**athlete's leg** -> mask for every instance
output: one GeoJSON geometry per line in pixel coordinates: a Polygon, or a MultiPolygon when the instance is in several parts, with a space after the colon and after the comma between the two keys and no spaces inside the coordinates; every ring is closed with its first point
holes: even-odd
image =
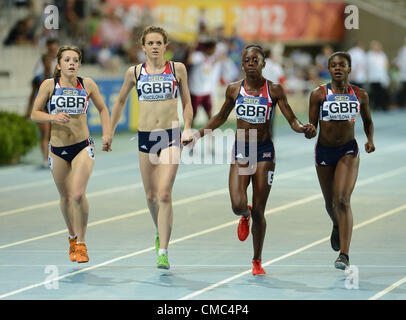
{"type": "Polygon", "coordinates": [[[74,223],[74,217],[72,205],[71,184],[71,167],[69,163],[63,159],[55,155],[51,152],[49,152],[50,160],[50,167],[53,177],[55,183],[57,187],[58,191],[60,195],[60,208],[63,216],[70,236],[75,236],[77,232],[74,223]]]}
{"type": "Polygon", "coordinates": [[[39,126],[41,136],[40,139],[41,152],[43,157],[43,163],[47,163],[48,161],[49,140],[50,138],[50,123],[38,123],[38,128],[39,126]]]}
{"type": "Polygon", "coordinates": [[[198,108],[200,104],[200,96],[198,96],[191,94],[191,102],[193,111],[193,115],[192,124],[191,123],[192,129],[194,126],[194,121],[197,114],[198,108]]]}
{"type": "Polygon", "coordinates": [[[241,165],[237,162],[232,164],[230,168],[229,183],[229,190],[233,212],[237,215],[241,215],[238,226],[237,231],[238,239],[241,241],[245,241],[249,235],[250,222],[251,214],[251,206],[248,206],[247,193],[247,188],[250,182],[251,178],[251,172],[248,172],[247,166],[241,165]]]}
{"type": "Polygon", "coordinates": [[[248,207],[247,190],[251,179],[251,175],[243,175],[239,174],[240,172],[240,165],[236,162],[231,164],[230,168],[229,177],[229,191],[233,213],[237,215],[241,215],[246,218],[250,216],[250,211],[248,207]]]}
{"type": "Polygon", "coordinates": [[[89,179],[93,169],[95,160],[94,151],[94,146],[92,145],[81,150],[71,162],[72,171],[71,184],[73,206],[75,217],[75,227],[77,231],[78,238],[78,242],[85,242],[85,237],[87,226],[89,209],[86,194],[86,190],[89,179]]]}
{"type": "Polygon", "coordinates": [[[340,241],[340,252],[348,255],[352,233],[353,223],[353,217],[350,202],[352,193],[354,189],[358,174],[360,158],[356,156],[344,156],[338,161],[335,172],[333,191],[333,209],[338,220],[340,241]]]}
{"type": "Polygon", "coordinates": [[[336,167],[330,166],[328,167],[316,166],[316,169],[319,181],[324,198],[325,203],[325,207],[333,223],[333,226],[331,234],[330,239],[331,246],[334,251],[339,251],[340,247],[339,226],[337,217],[333,209],[333,195],[334,175],[336,167]]]}
{"type": "Polygon", "coordinates": [[[173,146],[162,150],[160,156],[159,172],[158,191],[159,210],[157,219],[160,243],[160,249],[168,249],[168,246],[171,234],[173,222],[172,192],[172,190],[180,160],[181,151],[178,146],[173,146]]]}
{"type": "Polygon", "coordinates": [[[211,119],[212,115],[212,99],[211,94],[207,94],[209,95],[204,96],[203,100],[202,105],[207,115],[208,119],[211,119]]]}
{"type": "Polygon", "coordinates": [[[262,161],[257,163],[257,169],[252,179],[253,191],[253,201],[251,214],[252,216],[252,229],[254,253],[253,260],[261,260],[263,246],[266,230],[266,221],[264,216],[266,204],[268,199],[269,194],[272,185],[273,175],[275,168],[275,163],[268,161],[262,161]]]}
{"type": "Polygon", "coordinates": [[[330,166],[326,167],[320,166],[316,166],[317,175],[324,199],[325,203],[325,207],[332,221],[334,226],[338,226],[338,222],[336,217],[334,216],[333,207],[333,189],[334,177],[335,167],[330,166]]]}
{"type": "MultiPolygon", "coordinates": [[[[158,172],[159,169],[157,164],[153,161],[150,160],[150,154],[149,153],[139,152],[139,159],[141,175],[146,196],[147,205],[149,209],[152,219],[158,232],[158,221],[157,223],[159,207],[158,194],[158,183],[159,179],[158,172]]],[[[158,161],[157,155],[151,155],[151,156],[156,157],[156,161],[158,161]]]]}
{"type": "MultiPolygon", "coordinates": [[[[212,103],[211,94],[207,94],[209,95],[202,96],[201,99],[201,105],[205,111],[208,119],[209,121],[212,117],[212,103]]],[[[205,153],[212,154],[215,152],[214,147],[214,137],[212,133],[213,132],[210,133],[205,135],[205,153]]]]}

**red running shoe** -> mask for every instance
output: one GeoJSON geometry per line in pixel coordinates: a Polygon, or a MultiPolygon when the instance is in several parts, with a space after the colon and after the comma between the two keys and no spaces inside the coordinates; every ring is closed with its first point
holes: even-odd
{"type": "MultiPolygon", "coordinates": [[[[237,231],[238,237],[240,241],[245,241],[247,238],[249,234],[249,224],[251,216],[250,216],[247,218],[246,219],[243,215],[240,219],[237,231]]],[[[249,209],[252,210],[252,206],[248,205],[249,209]]]]}
{"type": "Polygon", "coordinates": [[[252,263],[253,264],[252,273],[254,275],[265,275],[266,273],[264,269],[262,268],[261,264],[261,260],[253,260],[252,263]]]}

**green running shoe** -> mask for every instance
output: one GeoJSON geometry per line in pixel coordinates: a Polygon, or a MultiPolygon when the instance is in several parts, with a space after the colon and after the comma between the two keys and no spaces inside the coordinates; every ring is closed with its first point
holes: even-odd
{"type": "Polygon", "coordinates": [[[160,244],[159,238],[159,234],[158,232],[156,233],[155,246],[156,253],[158,256],[160,244]]]}
{"type": "Polygon", "coordinates": [[[158,258],[157,268],[159,269],[163,269],[168,270],[170,268],[167,255],[165,254],[161,254],[158,258]]]}

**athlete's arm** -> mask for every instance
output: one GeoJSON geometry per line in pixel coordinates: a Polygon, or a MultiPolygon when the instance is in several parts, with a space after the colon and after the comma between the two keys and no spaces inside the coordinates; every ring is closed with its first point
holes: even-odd
{"type": "Polygon", "coordinates": [[[240,82],[236,82],[229,85],[226,90],[225,96],[225,100],[219,112],[209,120],[205,126],[198,131],[199,137],[203,137],[205,133],[205,130],[213,130],[221,126],[228,118],[235,105],[235,100],[237,96],[239,88],[241,84],[240,82]]]}
{"type": "Polygon", "coordinates": [[[271,92],[275,94],[274,98],[278,101],[278,105],[282,113],[294,131],[300,133],[305,133],[307,137],[314,137],[317,132],[315,128],[312,124],[308,124],[304,125],[298,120],[291,108],[287,100],[287,98],[282,86],[279,84],[272,84],[272,88],[271,92]]]}
{"type": "Polygon", "coordinates": [[[137,67],[130,67],[127,71],[124,80],[124,82],[120,90],[119,95],[113,107],[111,114],[111,133],[113,137],[115,130],[123,112],[129,94],[132,88],[133,88],[135,84],[134,69],[137,67]]]}
{"type": "Polygon", "coordinates": [[[323,90],[322,88],[318,87],[311,92],[309,100],[309,123],[313,125],[316,129],[317,131],[319,115],[320,107],[321,104],[324,99],[324,95],[323,90]]]}
{"type": "Polygon", "coordinates": [[[192,135],[190,131],[193,119],[193,110],[191,102],[190,93],[188,86],[187,70],[183,63],[177,62],[174,65],[176,74],[179,80],[180,88],[180,94],[183,110],[184,127],[184,131],[181,138],[183,145],[188,144],[192,139],[192,135]]]}
{"type": "Polygon", "coordinates": [[[109,112],[107,107],[101,95],[98,87],[96,83],[90,78],[84,78],[84,84],[85,88],[89,96],[92,100],[95,106],[99,110],[103,134],[102,139],[102,151],[111,151],[111,144],[112,140],[111,133],[109,112]]]}
{"type": "Polygon", "coordinates": [[[69,114],[63,113],[63,112],[56,114],[49,114],[44,111],[47,102],[53,91],[54,85],[54,79],[46,79],[41,85],[38,93],[35,99],[32,112],[31,113],[31,117],[32,121],[37,122],[56,122],[61,124],[69,122],[70,118],[69,114]]]}
{"type": "Polygon", "coordinates": [[[360,113],[363,121],[364,131],[367,137],[367,141],[365,144],[365,149],[367,153],[375,152],[375,148],[373,140],[374,131],[374,127],[373,122],[371,116],[369,105],[369,97],[367,93],[364,89],[358,88],[359,92],[360,109],[360,113]]]}

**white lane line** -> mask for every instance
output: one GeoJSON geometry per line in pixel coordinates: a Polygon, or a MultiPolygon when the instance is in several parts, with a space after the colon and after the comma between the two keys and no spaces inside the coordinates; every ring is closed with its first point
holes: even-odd
{"type": "MultiPolygon", "coordinates": [[[[221,268],[247,268],[248,264],[176,264],[172,269],[179,268],[221,268]]],[[[310,268],[308,269],[317,268],[330,268],[331,264],[279,264],[273,266],[273,269],[282,268],[280,269],[290,268],[294,269],[299,268],[310,268]]],[[[42,268],[49,266],[49,264],[35,264],[31,265],[23,264],[7,264],[1,265],[0,263],[0,268],[42,268]]],[[[369,265],[357,264],[357,267],[362,268],[371,268],[382,269],[384,270],[389,268],[396,269],[405,269],[406,265],[369,265]]],[[[140,268],[155,269],[155,266],[148,264],[126,264],[124,265],[120,265],[110,266],[111,269],[127,268],[129,267],[136,268],[140,268]]],[[[72,264],[58,264],[57,267],[72,267],[72,264]]],[[[92,250],[93,253],[98,250],[92,250]]],[[[51,252],[58,251],[56,250],[51,252]]]]}
{"type": "MultiPolygon", "coordinates": [[[[225,189],[221,189],[191,197],[176,201],[173,202],[172,205],[175,206],[189,203],[209,198],[215,196],[224,194],[228,192],[228,188],[223,188],[225,189]]],[[[116,221],[133,217],[139,215],[144,214],[149,212],[148,208],[138,210],[134,211],[128,213],[113,217],[99,220],[88,224],[88,227],[91,227],[102,224],[116,221]]],[[[43,239],[62,234],[67,232],[67,229],[61,230],[34,237],[19,241],[2,245],[0,247],[2,249],[19,245],[43,239]]]]}
{"type": "Polygon", "coordinates": [[[36,165],[18,165],[18,167],[13,166],[2,168],[0,170],[0,175],[11,174],[16,173],[14,172],[22,171],[26,169],[36,168],[36,165]]]}
{"type": "Polygon", "coordinates": [[[43,180],[42,180],[21,184],[10,186],[0,188],[0,192],[6,192],[13,191],[25,188],[29,188],[42,186],[47,185],[52,183],[54,181],[51,179],[45,179],[43,180]]]}
{"type": "Polygon", "coordinates": [[[0,295],[0,299],[2,299],[36,288],[48,284],[52,282],[61,280],[68,277],[74,276],[74,275],[93,270],[115,262],[135,256],[155,249],[155,247],[151,247],[136,252],[109,260],[102,263],[69,273],[65,274],[54,279],[50,279],[46,281],[37,283],[23,288],[0,295]]]}
{"type": "MultiPolygon", "coordinates": [[[[59,200],[53,200],[55,201],[44,202],[28,206],[0,212],[0,217],[34,210],[59,205],[59,200]]],[[[109,195],[113,193],[126,191],[129,189],[134,189],[142,187],[142,182],[133,184],[117,187],[110,188],[94,192],[88,193],[86,198],[99,197],[97,196],[109,195]]],[[[176,179],[179,180],[203,174],[205,174],[207,169],[208,172],[215,171],[219,171],[224,170],[222,166],[221,167],[217,166],[212,167],[190,172],[178,174],[176,179]]],[[[406,170],[406,166],[397,169],[394,172],[390,171],[386,173],[389,177],[398,174],[402,173],[406,170]]],[[[374,181],[375,177],[373,177],[357,182],[358,186],[365,183],[369,184],[369,181],[374,181]]],[[[293,176],[299,171],[304,169],[298,169],[287,173],[293,176]]],[[[305,170],[314,170],[314,166],[310,166],[305,168],[305,170]]]]}
{"type": "MultiPolygon", "coordinates": [[[[251,268],[245,271],[223,280],[213,284],[207,287],[200,290],[194,292],[183,297],[179,298],[179,300],[187,300],[195,297],[218,287],[225,284],[251,273],[252,272],[251,268]]],[[[270,265],[274,263],[285,259],[318,245],[322,243],[330,240],[330,236],[328,236],[323,238],[316,241],[310,243],[302,247],[285,254],[274,259],[268,261],[262,264],[265,267],[270,265]]],[[[385,218],[389,216],[400,212],[406,210],[406,204],[391,210],[385,212],[375,217],[358,224],[354,228],[354,230],[361,228],[372,223],[380,220],[385,218]]],[[[402,279],[403,280],[402,284],[406,280],[402,279]]]]}
{"type": "MultiPolygon", "coordinates": [[[[43,208],[52,206],[59,205],[59,200],[44,202],[24,207],[22,207],[6,211],[0,212],[0,217],[29,211],[43,208]]],[[[119,192],[127,191],[130,189],[134,189],[139,188],[143,186],[142,182],[138,182],[140,183],[133,184],[110,188],[85,194],[87,198],[89,198],[101,196],[119,192]]],[[[178,174],[175,181],[190,178],[195,176],[204,175],[213,172],[224,171],[224,167],[216,165],[211,167],[194,171],[187,172],[178,174]]],[[[291,171],[288,173],[280,175],[279,178],[286,174],[286,177],[295,176],[297,172],[301,172],[302,170],[309,171],[314,170],[314,165],[309,167],[303,168],[291,171]]]]}
{"type": "MultiPolygon", "coordinates": [[[[184,204],[209,198],[215,196],[223,194],[228,193],[228,188],[222,188],[213,191],[198,195],[175,201],[174,201],[172,205],[175,206],[184,204]]],[[[89,223],[88,226],[89,227],[105,223],[112,222],[128,218],[149,212],[149,209],[145,208],[109,218],[108,218],[89,223]]],[[[61,234],[65,233],[68,231],[65,229],[58,231],[38,236],[15,242],[7,244],[0,245],[0,249],[2,249],[26,243],[47,238],[61,234]]],[[[277,177],[282,180],[290,178],[295,176],[299,174],[302,174],[314,169],[314,167],[306,167],[283,174],[277,177]]],[[[183,178],[191,177],[191,176],[199,174],[199,172],[189,172],[184,174],[183,178]]]]}
{"type": "MultiPolygon", "coordinates": [[[[112,259],[96,265],[63,275],[55,279],[51,279],[46,281],[37,283],[23,288],[0,295],[0,299],[2,299],[49,283],[52,281],[63,279],[74,275],[88,271],[125,259],[153,250],[155,250],[155,247],[150,247],[145,249],[112,259]]],[[[225,223],[216,227],[211,228],[180,238],[170,241],[170,245],[193,238],[237,224],[239,221],[230,221],[232,222],[225,223]]],[[[310,196],[296,201],[289,204],[268,210],[265,213],[266,215],[278,212],[299,205],[321,198],[320,194],[310,196]]],[[[308,249],[328,240],[329,240],[329,237],[325,237],[284,255],[265,263],[264,266],[270,265],[270,264],[281,260],[308,249]]],[[[224,280],[220,282],[214,287],[214,285],[208,287],[204,289],[180,298],[180,300],[188,299],[204,292],[212,289],[220,285],[231,281],[251,272],[251,269],[224,280]]],[[[406,209],[406,205],[393,209],[366,221],[356,226],[356,229],[360,228],[359,225],[364,226],[406,209]]],[[[389,177],[387,173],[379,176],[375,176],[373,181],[370,181],[370,184],[389,177]]],[[[226,187],[224,190],[228,190],[226,187]]],[[[396,171],[396,169],[391,171],[396,171]]]]}
{"type": "MultiPolygon", "coordinates": [[[[361,186],[373,183],[399,174],[406,171],[406,166],[405,166],[384,173],[373,177],[361,180],[356,185],[361,186]]],[[[142,209],[117,216],[93,222],[88,224],[88,227],[104,223],[111,222],[131,217],[148,212],[147,208],[142,209]]],[[[7,244],[1,245],[0,249],[22,244],[58,235],[66,232],[66,229],[23,240],[7,244]]],[[[223,188],[208,193],[180,200],[174,202],[173,205],[188,203],[189,199],[195,199],[192,201],[197,201],[201,197],[207,195],[211,195],[215,196],[218,191],[221,194],[228,190],[227,188],[223,188]]],[[[295,170],[288,173],[282,174],[277,178],[282,180],[293,177],[297,175],[314,169],[314,167],[306,167],[301,169],[295,170]]],[[[301,204],[321,198],[322,198],[322,194],[315,194],[315,195],[299,200],[301,204]]],[[[295,206],[296,201],[277,208],[289,209],[288,208],[295,206]]],[[[187,172],[187,178],[194,173],[192,172],[187,172]]]]}
{"type": "MultiPolygon", "coordinates": [[[[25,183],[9,186],[4,187],[0,187],[0,192],[7,192],[14,191],[22,189],[42,186],[52,184],[55,182],[52,178],[42,180],[25,183]]],[[[117,167],[102,169],[96,167],[92,174],[92,177],[104,176],[109,174],[116,173],[124,171],[138,169],[140,164],[134,163],[132,164],[123,166],[121,165],[117,167]]],[[[296,150],[295,155],[308,153],[309,148],[303,148],[299,150],[301,151],[296,150]]],[[[11,172],[21,168],[13,168],[9,171],[11,172]]],[[[285,155],[285,151],[282,151],[282,154],[285,155]]],[[[288,151],[286,155],[290,155],[288,151]]],[[[138,161],[138,157],[136,160],[138,161]]],[[[3,169],[6,170],[8,169],[3,169]]]]}
{"type": "MultiPolygon", "coordinates": [[[[121,260],[126,259],[145,253],[149,251],[155,250],[155,247],[151,247],[141,250],[122,256],[106,261],[102,263],[79,270],[74,272],[68,273],[53,279],[41,282],[16,290],[0,295],[0,300],[20,293],[26,291],[45,285],[53,281],[58,281],[65,278],[81,273],[93,270],[97,268],[105,266],[121,260]]],[[[227,223],[195,233],[170,241],[170,245],[180,242],[206,234],[214,231],[219,230],[238,223],[238,221],[232,221],[227,223]]],[[[296,201],[297,205],[302,204],[305,199],[300,199],[302,200],[296,201]]],[[[272,210],[273,211],[277,211],[284,210],[280,207],[272,210]]],[[[214,194],[218,194],[219,190],[214,191],[210,193],[214,194]]],[[[224,192],[228,192],[228,188],[224,188],[224,192]]],[[[66,230],[63,231],[66,232],[66,230]]]]}
{"type": "MultiPolygon", "coordinates": [[[[88,193],[86,195],[87,198],[97,197],[99,196],[108,195],[119,192],[127,191],[130,189],[134,189],[139,188],[143,186],[142,182],[139,183],[110,188],[94,192],[88,193]]],[[[14,214],[43,208],[52,206],[59,205],[59,200],[44,202],[28,206],[0,212],[0,217],[14,214]]],[[[215,166],[207,168],[189,172],[181,173],[177,175],[176,180],[180,180],[192,177],[207,174],[212,172],[221,171],[225,169],[220,166],[215,166]]]]}
{"type": "MultiPolygon", "coordinates": [[[[393,290],[401,285],[406,282],[406,277],[403,278],[385,289],[381,291],[375,295],[369,298],[369,300],[376,300],[380,298],[386,294],[393,290]]],[[[391,213],[389,210],[388,215],[392,214],[391,213]]],[[[406,206],[403,206],[405,210],[406,206]]],[[[365,221],[364,224],[367,224],[365,221]]],[[[370,222],[371,223],[374,221],[370,222]]]]}
{"type": "MultiPolygon", "coordinates": [[[[151,247],[141,250],[122,256],[106,261],[102,263],[69,273],[63,275],[56,278],[41,282],[16,290],[0,295],[0,300],[26,291],[48,284],[52,281],[58,281],[65,278],[89,271],[126,259],[145,253],[149,251],[155,250],[155,247],[151,247]]],[[[187,300],[229,282],[239,278],[251,272],[250,269],[231,277],[198,291],[180,298],[179,300],[187,300]]],[[[282,260],[329,240],[329,237],[325,237],[279,257],[264,263],[263,266],[267,266],[278,261],[282,260]]],[[[170,245],[176,243],[183,241],[227,227],[238,223],[238,221],[234,221],[225,223],[216,227],[207,229],[175,240],[170,241],[170,245]]],[[[402,206],[384,213],[374,218],[370,219],[373,222],[364,221],[363,226],[387,217],[389,213],[394,214],[406,209],[406,204],[402,206]]],[[[265,214],[271,214],[283,210],[279,207],[272,210],[268,210],[265,214]]],[[[296,205],[302,204],[307,198],[299,200],[296,205]]]]}
{"type": "MultiPolygon", "coordinates": [[[[58,199],[53,201],[45,202],[29,206],[9,210],[0,212],[0,217],[29,211],[43,208],[60,204],[58,199]]],[[[111,188],[95,192],[89,193],[87,195],[88,198],[100,196],[107,195],[112,193],[125,191],[129,189],[142,187],[142,183],[133,184],[124,186],[111,188]]],[[[113,168],[93,173],[93,176],[99,176],[110,173],[133,168],[138,168],[139,165],[133,164],[123,167],[113,168]]],[[[380,150],[381,152],[376,155],[381,155],[386,154],[386,152],[398,151],[401,150],[402,146],[406,146],[406,143],[400,143],[385,148],[385,147],[380,150]]],[[[19,189],[19,186],[9,186],[11,187],[0,188],[0,192],[5,189],[6,191],[19,189]]],[[[52,179],[44,181],[44,180],[37,182],[38,186],[51,183],[52,179]]],[[[35,182],[31,183],[28,183],[23,186],[35,187],[35,182]]],[[[182,179],[183,174],[179,174],[176,179],[182,179]]]]}
{"type": "Polygon", "coordinates": [[[379,292],[373,296],[368,299],[369,300],[376,300],[400,286],[404,283],[406,282],[406,277],[404,277],[390,286],[379,292]]]}
{"type": "MultiPolygon", "coordinates": [[[[38,187],[55,183],[52,178],[49,179],[47,179],[9,186],[4,187],[0,187],[0,192],[7,192],[14,191],[26,188],[38,187]]],[[[92,177],[96,177],[124,171],[138,169],[139,167],[138,163],[128,165],[105,169],[95,169],[93,173],[92,172],[92,177]]],[[[287,151],[278,151],[278,157],[288,158],[292,156],[296,156],[308,153],[309,147],[305,147],[287,151]]],[[[396,152],[406,149],[406,143],[400,143],[386,147],[380,148],[378,156],[388,152],[396,152]]]]}
{"type": "MultiPolygon", "coordinates": [[[[50,184],[54,184],[54,180],[51,178],[47,179],[45,179],[37,181],[9,186],[0,188],[0,192],[8,192],[26,188],[29,188],[41,186],[50,184]]],[[[94,171],[91,176],[93,177],[97,177],[106,175],[123,171],[131,170],[139,168],[140,167],[136,164],[130,164],[132,165],[121,166],[112,168],[104,169],[99,169],[94,171]]]]}

